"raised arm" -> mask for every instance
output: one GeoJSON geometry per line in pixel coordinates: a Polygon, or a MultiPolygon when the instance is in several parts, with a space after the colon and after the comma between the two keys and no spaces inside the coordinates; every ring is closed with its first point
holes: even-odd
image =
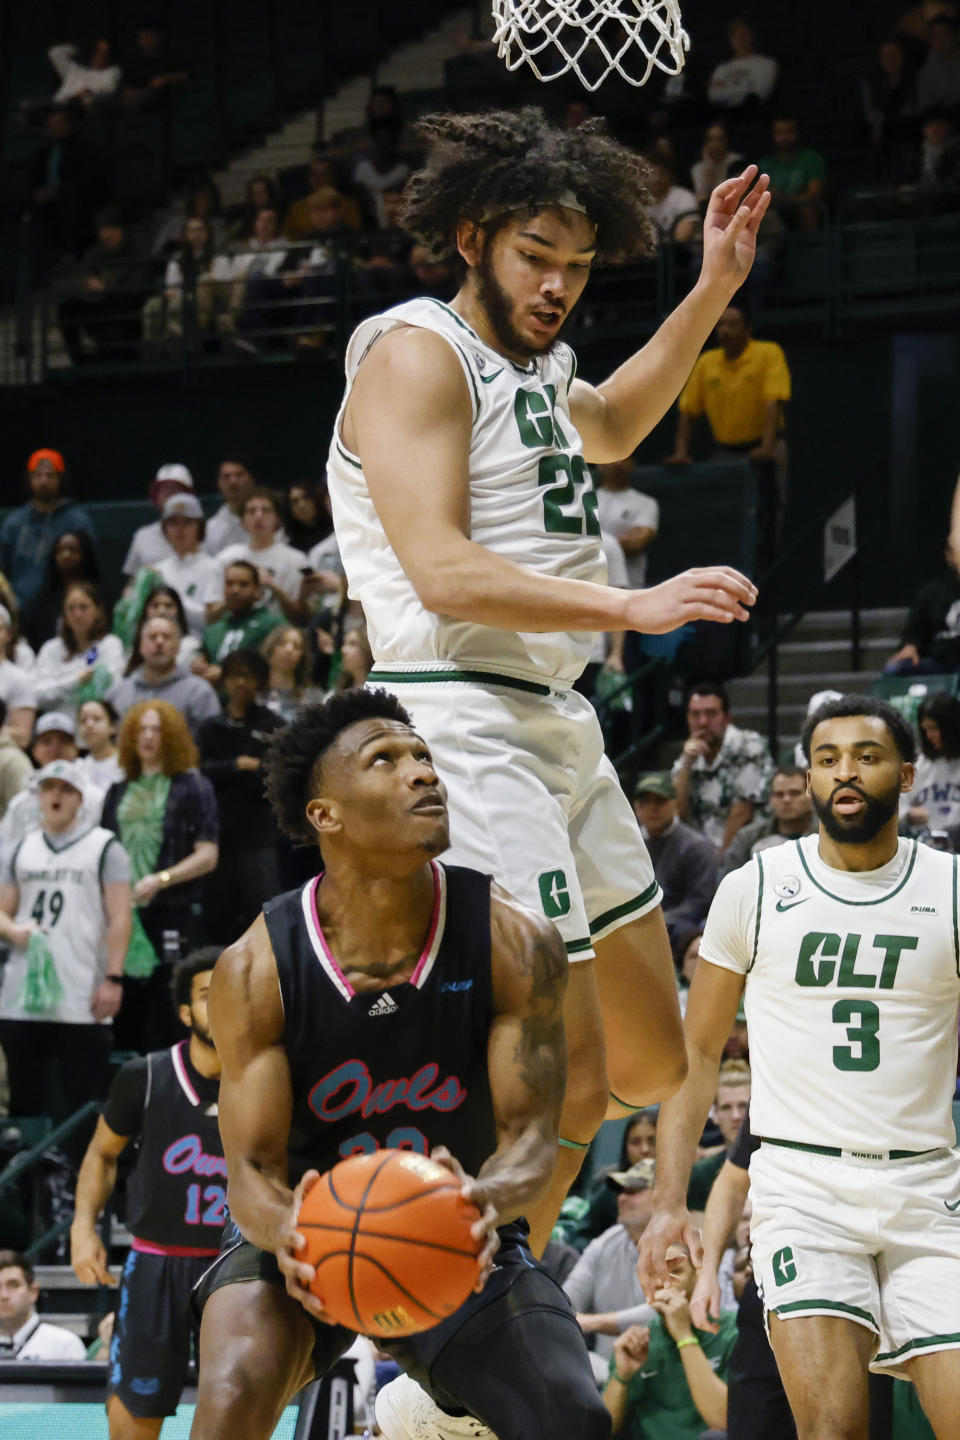
{"type": "Polygon", "coordinates": [[[726,566],[691,571],[646,591],[632,591],[539,574],[471,540],[468,461],[473,413],[467,384],[444,339],[421,328],[408,327],[381,337],[359,367],[343,424],[343,443],[362,460],[365,479],[387,538],[426,610],[470,622],[512,631],[545,632],[571,630],[667,632],[691,620],[745,620],[756,593],[753,584],[726,566]]]}

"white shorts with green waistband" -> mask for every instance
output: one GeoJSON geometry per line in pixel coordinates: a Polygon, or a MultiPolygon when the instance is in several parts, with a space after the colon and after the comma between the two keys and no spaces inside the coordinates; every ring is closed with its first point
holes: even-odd
{"type": "Polygon", "coordinates": [[[784,1320],[818,1315],[842,1317],[871,1330],[878,1339],[871,1370],[905,1376],[904,1364],[917,1356],[945,1349],[960,1349],[960,1151],[941,1149],[918,1154],[895,1152],[887,1159],[864,1152],[819,1153],[814,1148],[764,1142],[750,1160],[751,1236],[754,1272],[767,1317],[772,1313],[784,1320]]]}
{"type": "Polygon", "coordinates": [[[523,903],[551,918],[563,937],[571,963],[592,957],[593,943],[658,905],[662,896],[634,814],[604,749],[602,733],[593,706],[576,692],[490,672],[375,667],[366,683],[394,692],[411,715],[415,729],[429,745],[438,773],[447,787],[452,845],[444,859],[487,872],[523,903]]]}

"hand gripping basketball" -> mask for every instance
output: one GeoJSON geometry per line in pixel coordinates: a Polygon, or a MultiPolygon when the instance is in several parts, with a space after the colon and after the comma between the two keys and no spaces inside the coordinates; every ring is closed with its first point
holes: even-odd
{"type": "Polygon", "coordinates": [[[430,1328],[459,1308],[477,1284],[479,1267],[486,1265],[486,1221],[478,1206],[464,1196],[467,1179],[449,1166],[410,1151],[385,1150],[344,1160],[321,1177],[305,1176],[294,1201],[299,1204],[288,1265],[278,1253],[290,1291],[317,1317],[383,1340],[430,1328]]]}

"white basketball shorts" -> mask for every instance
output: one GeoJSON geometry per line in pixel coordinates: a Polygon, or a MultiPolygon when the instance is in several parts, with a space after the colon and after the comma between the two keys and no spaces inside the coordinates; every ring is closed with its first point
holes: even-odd
{"type": "Polygon", "coordinates": [[[563,936],[571,963],[592,957],[593,943],[658,905],[662,896],[634,814],[604,749],[602,733],[592,705],[576,692],[539,686],[507,676],[477,676],[477,672],[376,669],[366,683],[394,692],[411,715],[414,727],[430,747],[436,768],[448,791],[452,848],[442,858],[487,872],[518,900],[552,920],[563,936]]]}
{"type": "Polygon", "coordinates": [[[872,1370],[904,1375],[903,1365],[913,1357],[938,1350],[960,1348],[960,1151],[941,1149],[916,1158],[870,1161],[763,1144],[750,1160],[751,1232],[754,1272],[767,1316],[772,1312],[782,1319],[816,1315],[839,1316],[864,1326],[878,1336],[872,1370]]]}

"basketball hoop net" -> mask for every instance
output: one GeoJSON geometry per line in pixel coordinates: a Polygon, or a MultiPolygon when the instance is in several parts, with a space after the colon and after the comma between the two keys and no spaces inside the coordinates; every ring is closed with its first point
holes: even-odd
{"type": "Polygon", "coordinates": [[[681,23],[679,0],[493,0],[492,7],[496,26],[493,39],[509,71],[514,71],[526,62],[541,81],[551,81],[572,70],[587,90],[595,91],[613,70],[634,87],[645,85],[654,67],[674,76],[682,69],[690,40],[681,23]]]}

